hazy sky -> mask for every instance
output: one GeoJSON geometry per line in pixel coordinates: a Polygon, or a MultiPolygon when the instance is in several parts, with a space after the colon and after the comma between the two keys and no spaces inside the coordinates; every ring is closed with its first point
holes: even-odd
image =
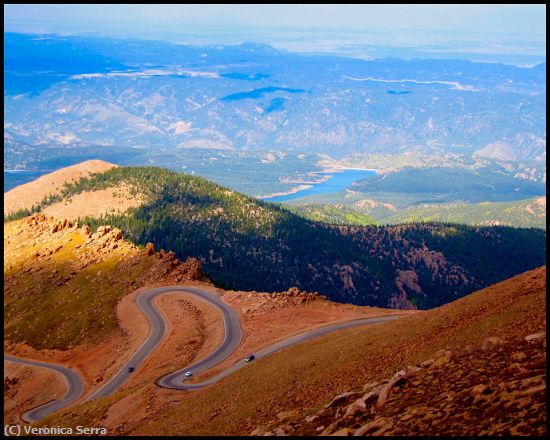
{"type": "Polygon", "coordinates": [[[54,23],[78,23],[82,32],[90,32],[102,30],[121,22],[178,25],[257,26],[283,26],[307,28],[316,27],[328,27],[364,30],[416,29],[473,32],[536,34],[541,35],[546,33],[546,5],[349,5],[224,5],[50,5],[38,4],[34,5],[4,5],[4,23],[8,30],[15,23],[27,22],[40,23],[45,31],[56,32],[54,23]],[[96,27],[101,23],[101,28],[96,27]]]}

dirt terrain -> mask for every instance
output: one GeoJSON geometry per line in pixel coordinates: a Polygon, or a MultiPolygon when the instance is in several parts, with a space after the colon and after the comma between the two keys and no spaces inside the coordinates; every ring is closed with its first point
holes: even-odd
{"type": "MultiPolygon", "coordinates": [[[[542,267],[525,273],[436,309],[395,321],[338,332],[275,354],[226,378],[215,386],[194,394],[135,429],[120,432],[147,435],[160,432],[173,435],[211,435],[220,434],[249,435],[259,428],[269,432],[272,427],[301,422],[308,416],[318,414],[336,395],[354,390],[361,390],[361,398],[365,384],[381,383],[400,371],[438,357],[446,359],[448,350],[459,368],[453,373],[464,388],[449,391],[464,393],[479,384],[478,379],[490,378],[495,370],[481,364],[479,377],[469,374],[479,366],[479,359],[488,354],[481,348],[486,338],[498,338],[509,343],[510,350],[503,354],[498,351],[490,355],[500,365],[511,365],[510,360],[514,353],[526,350],[521,341],[528,335],[544,332],[546,327],[546,268],[542,267]]],[[[439,373],[439,394],[432,390],[417,389],[410,395],[424,396],[438,414],[438,396],[445,391],[445,379],[450,373],[439,373]]],[[[519,376],[509,370],[502,370],[496,384],[491,380],[485,384],[492,390],[502,381],[513,385],[519,376]]],[[[436,376],[436,370],[445,363],[439,360],[421,382],[412,386],[432,386],[430,375],[436,376]]],[[[538,357],[527,374],[536,377],[540,375],[541,349],[535,348],[538,357]]],[[[533,418],[531,433],[543,422],[540,407],[528,416],[533,418]]],[[[489,417],[480,421],[480,432],[493,426],[497,433],[499,428],[489,417]]],[[[456,401],[456,406],[451,407],[458,414],[467,413],[465,406],[456,401]]],[[[543,386],[539,377],[533,386],[543,386]]],[[[519,393],[528,388],[518,385],[519,393]]],[[[513,430],[511,424],[500,428],[513,430]]],[[[435,432],[426,427],[424,433],[435,432]]],[[[463,433],[470,432],[463,424],[463,433]]],[[[59,417],[56,421],[71,419],[59,417]]]]}
{"type": "Polygon", "coordinates": [[[33,205],[37,204],[48,195],[58,194],[65,183],[77,181],[81,177],[86,177],[93,173],[101,173],[118,165],[99,160],[90,160],[72,166],[66,167],[40,177],[33,181],[19,186],[9,191],[4,193],[4,216],[22,209],[31,209],[33,205]]]}
{"type": "Polygon", "coordinates": [[[434,357],[416,365],[412,365],[379,382],[366,383],[363,387],[336,395],[320,412],[280,421],[273,425],[252,431],[253,435],[297,435],[301,436],[382,435],[388,436],[403,435],[407,436],[464,435],[468,436],[487,435],[528,435],[545,436],[546,429],[546,334],[541,332],[518,339],[505,341],[497,337],[485,338],[479,346],[469,345],[466,352],[455,356],[451,350],[442,350],[435,353],[434,357]]]}
{"type": "Polygon", "coordinates": [[[61,375],[53,371],[36,367],[31,367],[9,362],[4,362],[4,423],[21,423],[20,415],[29,409],[47,402],[53,399],[60,399],[65,393],[67,388],[61,375]]]}
{"type": "Polygon", "coordinates": [[[41,211],[45,214],[60,218],[66,218],[70,220],[77,220],[86,216],[95,217],[100,217],[107,214],[126,212],[128,208],[140,206],[143,202],[143,198],[140,194],[134,195],[130,195],[130,188],[125,184],[120,186],[100,190],[85,192],[71,197],[69,201],[60,202],[49,206],[41,211]]]}
{"type": "Polygon", "coordinates": [[[328,301],[321,295],[300,291],[296,288],[292,288],[285,292],[265,293],[259,292],[221,291],[222,298],[240,311],[240,317],[244,335],[241,345],[232,356],[220,365],[197,377],[201,380],[215,375],[235,362],[264,347],[297,334],[332,323],[386,315],[400,315],[404,316],[423,312],[387,309],[365,306],[357,306],[349,304],[339,304],[328,301]]]}
{"type": "MultiPolygon", "coordinates": [[[[258,361],[201,391],[184,393],[148,388],[121,391],[109,398],[57,414],[43,423],[72,425],[84,423],[107,427],[110,434],[216,435],[223,434],[246,435],[260,432],[278,434],[296,429],[296,433],[321,433],[345,413],[342,408],[335,419],[337,406],[332,414],[321,412],[335,396],[347,392],[361,392],[340,404],[346,407],[369,392],[368,386],[386,385],[399,377],[396,373],[402,370],[418,373],[417,378],[395,383],[387,388],[386,405],[377,413],[361,413],[355,424],[338,426],[336,432],[343,428],[356,430],[376,420],[367,430],[384,428],[384,419],[391,421],[392,433],[434,433],[437,425],[428,421],[439,417],[440,412],[450,411],[451,422],[447,425],[448,432],[457,433],[459,417],[479,417],[479,411],[470,412],[460,399],[448,400],[448,393],[468,399],[481,394],[480,409],[493,406],[504,413],[511,407],[505,393],[517,394],[511,401],[522,402],[524,392],[532,393],[533,410],[517,407],[528,422],[527,428],[514,416],[497,423],[481,414],[479,432],[539,432],[543,423],[540,391],[545,382],[539,371],[544,361],[541,348],[546,342],[538,336],[526,345],[522,342],[526,336],[545,332],[546,300],[546,268],[542,267],[525,273],[436,309],[411,315],[400,320],[341,331],[283,351],[258,361]],[[305,418],[314,416],[320,417],[306,427],[305,418]],[[119,411],[132,414],[126,421],[119,411]],[[400,418],[408,410],[413,417],[400,418]],[[398,389],[404,386],[411,388],[401,393],[398,389]],[[322,417],[333,418],[330,425],[322,417]],[[534,378],[532,386],[525,378],[534,378]],[[110,410],[116,404],[118,411],[110,410]]],[[[246,293],[228,293],[247,310],[251,307],[246,293]]],[[[258,302],[258,310],[274,307],[269,313],[283,312],[286,308],[258,302]]],[[[296,306],[297,316],[308,307],[307,302],[296,306]]],[[[462,433],[467,433],[470,425],[461,425],[462,433]]]]}

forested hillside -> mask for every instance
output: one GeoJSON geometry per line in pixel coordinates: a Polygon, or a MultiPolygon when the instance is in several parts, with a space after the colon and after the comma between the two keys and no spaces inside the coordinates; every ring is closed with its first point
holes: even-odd
{"type": "Polygon", "coordinates": [[[335,205],[323,204],[307,204],[299,206],[284,206],[292,212],[304,218],[319,222],[336,225],[350,225],[365,226],[375,224],[377,223],[374,218],[355,209],[339,204],[335,205]]]}
{"type": "Polygon", "coordinates": [[[400,308],[430,308],[450,301],[474,291],[545,263],[545,232],[537,229],[520,229],[505,227],[473,227],[449,224],[416,224],[392,226],[333,226],[305,219],[279,206],[250,198],[201,178],[152,167],[123,167],[110,170],[65,186],[61,195],[46,198],[33,211],[80,193],[109,188],[125,183],[145,197],[146,202],[136,208],[130,208],[126,214],[112,214],[98,218],[79,219],[93,228],[106,223],[121,228],[127,238],[141,245],[151,241],[159,248],[174,250],[181,260],[193,255],[201,260],[208,275],[221,286],[241,290],[280,291],[292,286],[324,294],[335,301],[400,308]]]}

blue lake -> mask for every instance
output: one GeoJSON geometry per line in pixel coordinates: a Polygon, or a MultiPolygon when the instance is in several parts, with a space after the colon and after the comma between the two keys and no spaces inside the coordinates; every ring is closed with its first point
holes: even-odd
{"type": "Polygon", "coordinates": [[[262,97],[262,95],[279,91],[290,93],[303,93],[306,91],[303,89],[296,89],[280,87],[266,87],[262,88],[256,89],[250,91],[231,94],[221,98],[220,101],[229,101],[245,99],[253,99],[262,97]]]}
{"type": "Polygon", "coordinates": [[[318,194],[339,192],[351,186],[355,182],[377,174],[375,170],[364,170],[348,169],[340,172],[328,173],[319,173],[332,176],[331,178],[324,182],[314,185],[310,188],[291,194],[282,196],[278,196],[262,199],[271,202],[283,202],[307,196],[318,194]]]}

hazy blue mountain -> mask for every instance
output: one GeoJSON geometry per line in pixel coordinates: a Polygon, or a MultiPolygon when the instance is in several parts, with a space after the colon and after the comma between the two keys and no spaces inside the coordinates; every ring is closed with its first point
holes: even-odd
{"type": "MultiPolygon", "coordinates": [[[[544,158],[546,141],[546,67],[522,68],[508,65],[475,63],[462,60],[418,60],[380,59],[371,61],[324,55],[305,55],[277,50],[269,46],[249,43],[239,45],[197,47],[131,39],[119,40],[101,38],[23,35],[7,33],[5,37],[5,140],[9,145],[14,139],[32,146],[88,147],[145,147],[150,151],[164,149],[209,148],[246,151],[273,148],[280,150],[327,154],[338,158],[348,154],[369,152],[396,153],[415,149],[425,152],[454,152],[516,160],[544,158]]],[[[13,165],[17,160],[5,152],[5,159],[13,165]]]]}

